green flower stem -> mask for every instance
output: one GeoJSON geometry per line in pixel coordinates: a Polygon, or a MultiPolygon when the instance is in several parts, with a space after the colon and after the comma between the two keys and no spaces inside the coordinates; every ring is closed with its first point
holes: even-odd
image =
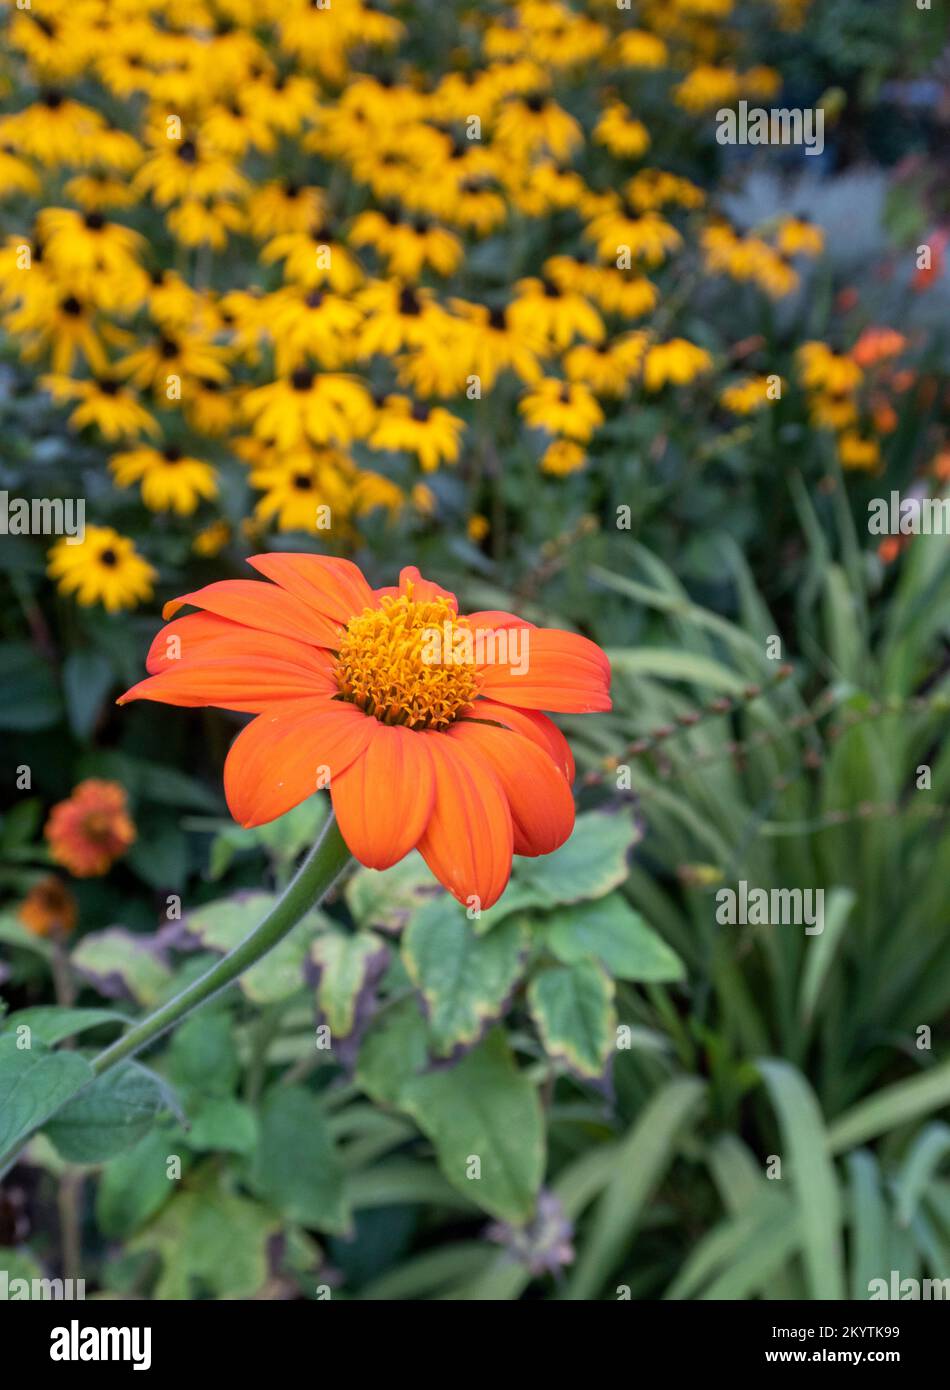
{"type": "Polygon", "coordinates": [[[332,813],[322,834],[270,912],[242,942],[187,988],[135,1025],[101,1053],[92,1063],[93,1071],[98,1075],[138,1052],[198,1007],[232,983],[235,979],[264,956],[289,933],[307,911],[317,905],[337,880],[352,858],[332,813]]]}

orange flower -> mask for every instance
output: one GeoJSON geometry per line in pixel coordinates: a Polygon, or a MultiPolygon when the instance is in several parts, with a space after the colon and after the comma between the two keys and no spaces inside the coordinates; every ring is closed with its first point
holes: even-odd
{"type": "Polygon", "coordinates": [[[861,334],[851,351],[850,355],[855,362],[864,369],[872,367],[883,361],[901,354],[907,345],[907,338],[892,328],[868,326],[861,334]]]}
{"type": "Polygon", "coordinates": [[[456,597],[410,567],[401,570],[399,586],[372,590],[358,567],[347,560],[302,554],[265,554],[248,562],[274,584],[246,580],[220,581],[165,605],[169,619],[186,603],[204,611],[175,620],[156,637],[145,663],[152,674],[121,697],[119,703],[141,698],[183,706],[215,706],[259,716],[242,730],[229,752],[224,771],[225,792],[233,817],[246,828],[273,820],[328,784],[340,830],[353,855],[366,866],[384,870],[417,847],[436,877],[462,902],[490,908],[508,883],[513,853],[537,857],[565,842],[574,826],[573,760],[565,738],[541,710],[573,713],[610,710],[608,659],[594,643],[574,633],[538,628],[505,611],[486,611],[460,616],[456,597]]]}
{"type": "Polygon", "coordinates": [[[44,830],[54,861],[64,866],[76,877],[91,877],[105,874],[115,860],[122,856],[136,839],[135,828],[128,814],[125,790],[119,783],[98,779],[87,779],[76,786],[68,799],[54,806],[44,830]]]}
{"type": "Polygon", "coordinates": [[[29,932],[42,937],[60,933],[64,934],[73,930],[77,920],[76,900],[57,876],[49,875],[34,885],[20,906],[17,915],[29,932]]]}
{"type": "Polygon", "coordinates": [[[910,542],[911,537],[888,537],[881,541],[877,548],[877,553],[882,562],[886,565],[893,563],[910,542]]]}

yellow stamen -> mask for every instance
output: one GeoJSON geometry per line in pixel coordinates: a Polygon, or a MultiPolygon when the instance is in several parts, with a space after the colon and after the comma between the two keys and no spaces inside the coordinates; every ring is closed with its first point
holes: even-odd
{"type": "Polygon", "coordinates": [[[444,729],[456,720],[477,695],[479,681],[474,664],[455,655],[457,649],[471,649],[471,630],[467,619],[459,617],[443,597],[416,602],[409,593],[384,597],[379,608],[367,608],[349,622],[339,648],[335,675],[342,696],[386,724],[399,724],[414,729],[444,729]]]}

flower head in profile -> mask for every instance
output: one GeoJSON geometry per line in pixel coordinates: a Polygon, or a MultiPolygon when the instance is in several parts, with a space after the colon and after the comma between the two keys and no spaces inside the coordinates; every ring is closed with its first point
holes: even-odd
{"type": "Polygon", "coordinates": [[[93,877],[105,874],[116,860],[125,854],[136,838],[136,831],[128,811],[126,793],[120,783],[92,778],[79,783],[68,798],[53,807],[44,831],[53,860],[67,869],[76,877],[93,877]]]}
{"type": "Polygon", "coordinates": [[[166,604],[165,617],[173,620],[155,639],[146,662],[151,675],[120,697],[119,704],[142,698],[183,706],[213,706],[257,715],[237,736],[224,767],[225,792],[232,815],[246,828],[274,820],[320,788],[329,786],[341,834],[357,860],[371,868],[386,869],[417,847],[434,874],[460,901],[488,908],[507,885],[513,855],[546,855],[567,840],[574,825],[573,760],[565,738],[543,711],[579,713],[610,710],[608,659],[597,645],[577,634],[537,627],[503,610],[460,615],[456,597],[410,567],[402,569],[398,586],[373,590],[353,562],[321,556],[277,553],[254,556],[248,562],[271,582],[220,581],[166,604]],[[175,618],[185,604],[201,611],[175,618]]]}
{"type": "Polygon", "coordinates": [[[77,919],[77,907],[75,899],[57,875],[47,875],[33,886],[17,910],[17,916],[26,929],[34,935],[42,937],[64,935],[74,930],[77,919]]]}

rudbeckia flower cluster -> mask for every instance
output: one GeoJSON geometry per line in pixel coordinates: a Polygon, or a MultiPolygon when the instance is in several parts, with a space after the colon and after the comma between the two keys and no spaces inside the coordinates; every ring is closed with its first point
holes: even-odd
{"type": "MultiPolygon", "coordinates": [[[[199,556],[287,531],[308,533],[338,552],[354,545],[367,521],[420,528],[455,521],[470,535],[469,518],[490,515],[482,462],[486,437],[510,437],[548,483],[588,468],[618,418],[661,393],[700,390],[712,416],[720,345],[692,338],[671,287],[688,276],[745,282],[773,300],[795,291],[805,262],[822,253],[821,231],[795,216],[754,229],[733,227],[704,184],[702,160],[683,158],[684,143],[710,142],[712,107],[776,94],[782,77],[757,62],[734,0],[640,0],[634,5],[537,0],[445,9],[439,34],[428,35],[424,7],[346,0],[43,0],[23,9],[7,0],[1,10],[7,90],[0,109],[0,324],[75,430],[101,445],[108,484],[180,527],[199,556]],[[433,491],[425,479],[452,469],[461,486],[433,491]]],[[[73,555],[55,547],[49,572],[80,602],[132,607],[148,595],[149,561],[93,531],[73,555]]],[[[764,0],[774,26],[795,28],[804,8],[798,0],[764,0]]]]}

